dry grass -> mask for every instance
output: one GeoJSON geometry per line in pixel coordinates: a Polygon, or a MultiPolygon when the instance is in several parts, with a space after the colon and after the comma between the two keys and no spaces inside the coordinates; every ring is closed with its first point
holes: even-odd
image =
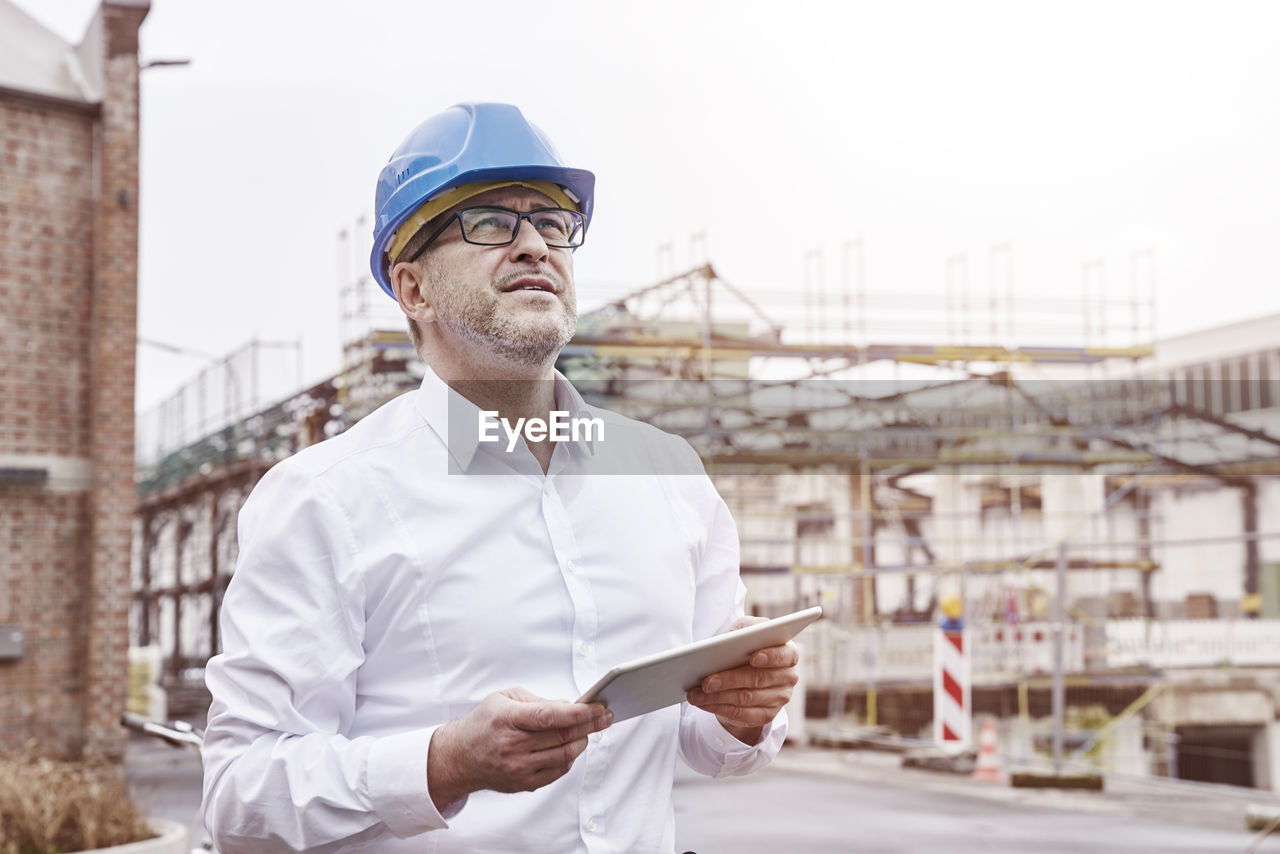
{"type": "Polygon", "coordinates": [[[130,796],[122,772],[113,766],[95,767],[43,758],[0,758],[0,854],[57,854],[82,851],[139,841],[156,836],[130,796]]]}

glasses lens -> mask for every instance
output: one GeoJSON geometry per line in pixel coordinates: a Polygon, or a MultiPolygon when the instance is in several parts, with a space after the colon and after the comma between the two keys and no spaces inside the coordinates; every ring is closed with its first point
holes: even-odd
{"type": "Polygon", "coordinates": [[[536,229],[549,246],[562,247],[569,247],[581,245],[584,236],[582,215],[576,212],[563,209],[548,209],[531,212],[530,220],[536,229]]]}
{"type": "Polygon", "coordinates": [[[519,219],[514,212],[496,208],[472,208],[459,211],[459,217],[465,239],[469,242],[486,245],[497,245],[511,242],[519,219]]]}
{"type": "MultiPolygon", "coordinates": [[[[458,211],[464,237],[468,242],[484,245],[500,245],[512,242],[521,215],[507,209],[497,208],[476,207],[458,211]]],[[[524,214],[548,246],[563,248],[581,246],[585,235],[584,218],[579,212],[563,209],[543,209],[524,214]]]]}

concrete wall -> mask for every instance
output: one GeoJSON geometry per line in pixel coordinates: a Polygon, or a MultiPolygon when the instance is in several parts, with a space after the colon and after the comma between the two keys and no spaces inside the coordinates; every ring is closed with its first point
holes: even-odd
{"type": "Polygon", "coordinates": [[[1272,314],[1222,326],[1197,331],[1159,341],[1156,345],[1156,356],[1163,369],[1215,359],[1227,358],[1275,348],[1280,338],[1280,314],[1272,314]]]}
{"type": "Polygon", "coordinates": [[[1261,789],[1280,791],[1280,754],[1280,724],[1273,720],[1258,728],[1253,740],[1252,750],[1254,766],[1255,786],[1261,789]]]}
{"type": "Polygon", "coordinates": [[[124,705],[132,518],[134,502],[133,443],[138,211],[138,29],[148,10],[145,1],[113,0],[101,7],[86,39],[90,76],[101,80],[101,105],[0,92],[0,339],[0,467],[0,565],[0,622],[19,624],[26,636],[23,657],[0,662],[0,750],[37,744],[42,751],[61,756],[123,756],[124,735],[117,722],[124,705]]]}

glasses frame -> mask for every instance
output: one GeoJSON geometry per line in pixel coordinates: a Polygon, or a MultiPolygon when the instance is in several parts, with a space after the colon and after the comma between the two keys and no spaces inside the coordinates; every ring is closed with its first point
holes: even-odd
{"type": "Polygon", "coordinates": [[[456,220],[459,225],[459,230],[463,241],[471,245],[488,246],[504,246],[515,243],[524,220],[529,220],[531,227],[537,228],[532,224],[532,217],[536,214],[551,212],[563,212],[577,217],[581,220],[582,242],[575,244],[553,244],[542,238],[549,248],[559,248],[574,249],[580,247],[585,241],[586,219],[582,212],[558,207],[543,207],[524,212],[504,207],[491,205],[478,205],[472,207],[462,208],[451,213],[443,224],[409,257],[403,260],[407,262],[415,262],[436,239],[440,237],[456,220]],[[468,239],[461,218],[462,214],[477,210],[493,210],[515,215],[517,220],[510,239],[500,243],[482,243],[468,239]]]}

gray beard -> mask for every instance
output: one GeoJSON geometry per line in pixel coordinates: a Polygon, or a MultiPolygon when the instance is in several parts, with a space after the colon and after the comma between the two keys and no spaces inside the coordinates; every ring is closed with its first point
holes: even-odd
{"type": "Polygon", "coordinates": [[[572,296],[563,313],[555,309],[556,321],[550,311],[545,318],[535,313],[525,313],[523,321],[495,312],[496,299],[489,293],[474,294],[461,291],[446,278],[435,280],[434,308],[438,322],[455,335],[510,362],[529,367],[539,367],[546,364],[568,344],[577,328],[576,299],[572,296]]]}
{"type": "Polygon", "coordinates": [[[467,323],[455,324],[452,318],[446,318],[437,307],[437,314],[442,324],[461,337],[509,361],[531,367],[538,367],[553,359],[571,340],[576,329],[576,309],[553,329],[530,329],[527,324],[511,323],[509,319],[490,316],[480,323],[467,323]]]}

